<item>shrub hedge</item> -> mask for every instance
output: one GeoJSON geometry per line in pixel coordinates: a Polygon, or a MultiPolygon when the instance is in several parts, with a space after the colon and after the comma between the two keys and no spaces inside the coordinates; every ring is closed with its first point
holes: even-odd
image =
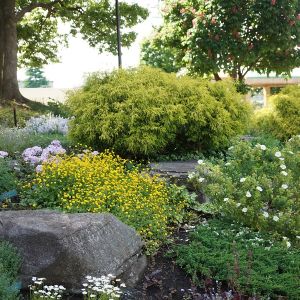
{"type": "Polygon", "coordinates": [[[177,78],[175,74],[168,74],[160,70],[147,67],[142,67],[137,69],[116,71],[109,74],[93,74],[87,80],[83,88],[70,93],[67,103],[75,117],[70,124],[70,134],[74,140],[99,149],[113,148],[117,153],[143,157],[176,152],[181,149],[190,150],[212,151],[221,149],[227,146],[231,137],[241,133],[248,121],[250,109],[248,104],[243,100],[243,96],[239,95],[231,82],[212,83],[206,80],[187,77],[188,76],[177,78]]]}
{"type": "Polygon", "coordinates": [[[270,107],[265,109],[257,113],[255,125],[255,130],[260,133],[271,134],[277,138],[282,140],[286,140],[293,136],[300,133],[300,86],[289,86],[281,90],[279,94],[271,98],[270,102],[270,107]]]}

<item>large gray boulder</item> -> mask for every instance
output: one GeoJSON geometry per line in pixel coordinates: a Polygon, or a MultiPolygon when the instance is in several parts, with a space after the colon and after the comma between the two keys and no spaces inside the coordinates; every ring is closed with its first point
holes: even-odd
{"type": "Polygon", "coordinates": [[[113,274],[120,277],[127,285],[132,286],[140,279],[147,264],[146,258],[142,253],[143,242],[133,229],[121,222],[111,214],[94,214],[90,213],[74,214],[68,214],[47,210],[38,210],[34,211],[12,211],[0,212],[0,240],[5,240],[10,242],[18,248],[23,260],[21,271],[21,280],[24,287],[30,283],[32,276],[43,277],[47,278],[47,284],[62,284],[67,288],[74,291],[80,288],[85,276],[90,275],[97,277],[102,275],[113,274]]]}

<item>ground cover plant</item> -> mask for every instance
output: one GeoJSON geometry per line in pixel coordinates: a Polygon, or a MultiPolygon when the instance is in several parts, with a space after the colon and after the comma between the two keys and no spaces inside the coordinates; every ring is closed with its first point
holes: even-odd
{"type": "Polygon", "coordinates": [[[300,293],[299,283],[300,269],[300,251],[295,249],[288,249],[285,243],[273,242],[269,235],[262,235],[238,224],[233,224],[216,219],[205,221],[200,225],[196,229],[190,236],[190,242],[186,245],[182,245],[175,248],[177,263],[185,269],[192,277],[195,283],[202,285],[205,280],[213,279],[219,281],[222,285],[221,289],[230,288],[237,297],[255,297],[251,299],[299,299],[300,293]]]}
{"type": "Polygon", "coordinates": [[[56,140],[60,140],[63,145],[67,146],[71,144],[71,143],[67,137],[69,118],[64,118],[50,114],[32,117],[26,121],[23,128],[12,128],[0,127],[0,150],[2,149],[12,155],[16,152],[22,152],[24,149],[35,146],[46,147],[51,141],[56,140]]]}
{"type": "Polygon", "coordinates": [[[196,188],[201,189],[211,201],[222,215],[251,227],[256,230],[271,232],[279,239],[286,239],[288,243],[299,245],[300,231],[300,220],[299,216],[300,210],[300,195],[299,191],[300,181],[300,136],[295,136],[281,148],[269,148],[264,145],[260,144],[253,146],[248,142],[240,142],[232,146],[229,150],[226,160],[219,160],[213,163],[201,160],[196,172],[190,175],[191,180],[196,188]]]}
{"type": "Polygon", "coordinates": [[[15,127],[15,124],[13,108],[15,108],[16,112],[17,126],[22,127],[26,126],[26,122],[31,118],[38,117],[42,115],[53,114],[54,116],[58,116],[62,117],[67,118],[71,117],[69,113],[69,109],[65,104],[52,100],[46,105],[38,102],[31,101],[24,105],[17,104],[13,102],[9,105],[0,106],[0,127],[15,127]]]}
{"type": "MultiPolygon", "coordinates": [[[[81,295],[83,300],[115,300],[119,299],[123,292],[122,289],[127,286],[118,278],[111,274],[106,275],[108,276],[95,277],[88,275],[85,278],[82,284],[81,295]]],[[[39,300],[43,299],[48,300],[54,299],[57,300],[66,298],[65,295],[66,289],[64,286],[56,284],[52,285],[46,285],[46,278],[32,277],[32,284],[29,285],[29,300],[39,300]]]]}
{"type": "Polygon", "coordinates": [[[21,262],[21,258],[14,247],[8,243],[0,240],[0,299],[10,300],[14,300],[19,299],[19,292],[16,286],[17,277],[21,262]]]}
{"type": "MultiPolygon", "coordinates": [[[[11,161],[1,155],[1,150],[0,152],[0,175],[1,173],[0,180],[0,195],[8,191],[16,188],[17,184],[17,178],[13,170],[12,163],[11,161]]],[[[3,150],[2,153],[4,153],[3,150]]]]}
{"type": "Polygon", "coordinates": [[[70,94],[67,103],[74,118],[70,124],[70,134],[73,140],[90,146],[96,149],[110,148],[122,155],[130,155],[136,157],[146,157],[177,152],[181,150],[198,151],[212,151],[226,148],[231,138],[243,132],[250,116],[250,108],[241,95],[237,93],[233,83],[227,82],[212,83],[208,80],[191,78],[187,76],[177,78],[175,74],[168,74],[160,70],[146,67],[136,69],[115,71],[109,74],[94,74],[89,77],[82,89],[77,90],[70,94]]]}
{"type": "Polygon", "coordinates": [[[184,208],[189,205],[189,197],[175,186],[168,186],[165,181],[156,176],[151,176],[148,172],[141,170],[131,162],[123,159],[110,152],[98,153],[87,150],[83,153],[51,157],[44,162],[34,175],[25,182],[21,190],[22,204],[35,209],[42,208],[60,209],[67,212],[109,212],[117,216],[120,220],[136,229],[146,241],[150,252],[156,249],[162,240],[166,239],[170,231],[170,224],[181,220],[184,213],[184,208]]]}
{"type": "MultiPolygon", "coordinates": [[[[7,127],[13,127],[15,126],[15,122],[13,112],[13,108],[10,106],[6,106],[4,107],[0,107],[0,126],[7,127]]],[[[23,108],[18,109],[20,108],[16,107],[17,113],[17,125],[21,127],[25,126],[26,121],[32,117],[38,116],[39,114],[38,112],[23,108]]]]}

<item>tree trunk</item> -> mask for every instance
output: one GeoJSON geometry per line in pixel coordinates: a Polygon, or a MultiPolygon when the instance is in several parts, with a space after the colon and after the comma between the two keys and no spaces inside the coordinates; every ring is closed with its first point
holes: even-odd
{"type": "Polygon", "coordinates": [[[213,73],[215,81],[221,81],[222,79],[219,75],[218,73],[214,73],[214,75],[213,73]]]}
{"type": "Polygon", "coordinates": [[[17,21],[15,15],[15,0],[2,0],[0,8],[0,19],[1,17],[0,26],[0,68],[0,99],[5,103],[9,102],[14,100],[18,102],[24,102],[27,100],[21,94],[19,89],[17,77],[17,55],[18,51],[17,28],[17,21]]]}

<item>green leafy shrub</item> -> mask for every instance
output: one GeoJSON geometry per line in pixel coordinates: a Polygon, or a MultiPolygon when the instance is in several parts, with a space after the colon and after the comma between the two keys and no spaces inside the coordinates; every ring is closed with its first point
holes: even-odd
{"type": "Polygon", "coordinates": [[[269,108],[264,109],[257,113],[255,131],[271,134],[278,138],[282,140],[286,140],[293,136],[300,133],[300,86],[289,86],[283,89],[282,89],[280,93],[272,98],[269,108]]]}
{"type": "Polygon", "coordinates": [[[0,158],[0,195],[3,193],[8,192],[8,191],[16,188],[17,184],[17,179],[11,167],[7,158],[0,158]]]}
{"type": "Polygon", "coordinates": [[[46,208],[61,209],[68,212],[110,212],[116,216],[125,223],[135,228],[147,242],[149,252],[155,250],[160,242],[167,238],[170,230],[169,226],[173,223],[182,220],[184,209],[188,204],[188,196],[174,187],[168,187],[164,181],[156,176],[151,176],[145,171],[141,171],[130,162],[108,152],[98,154],[87,151],[83,154],[58,157],[43,164],[41,172],[37,173],[24,184],[22,192],[23,204],[34,208],[46,208]]]}
{"type": "Polygon", "coordinates": [[[268,148],[264,145],[258,144],[254,146],[247,142],[240,142],[231,147],[228,152],[227,161],[222,160],[212,163],[208,161],[200,161],[198,166],[196,172],[190,175],[191,180],[195,188],[202,190],[206,195],[216,206],[219,212],[231,219],[238,221],[255,229],[272,232],[280,238],[289,238],[295,243],[299,244],[300,228],[300,193],[299,189],[300,183],[300,136],[296,136],[287,144],[282,148],[268,148]]]}
{"type": "Polygon", "coordinates": [[[197,228],[195,232],[191,234],[189,244],[178,246],[174,249],[177,255],[177,263],[188,272],[196,283],[200,284],[207,278],[225,282],[244,299],[243,296],[255,296],[255,299],[300,299],[299,281],[300,271],[300,250],[288,250],[285,244],[275,243],[266,236],[253,232],[247,228],[214,219],[204,223],[197,228]]]}
{"type": "Polygon", "coordinates": [[[186,77],[177,78],[175,74],[167,74],[160,70],[147,67],[137,69],[116,71],[108,75],[96,74],[89,77],[84,87],[71,93],[67,102],[75,119],[71,121],[70,128],[71,137],[77,142],[83,143],[99,149],[112,148],[119,153],[128,155],[141,156],[149,156],[177,152],[181,149],[209,151],[227,147],[230,138],[242,132],[249,116],[249,107],[235,89],[233,83],[225,82],[215,84],[205,80],[186,77]]]}
{"type": "Polygon", "coordinates": [[[47,102],[47,105],[50,111],[54,116],[58,116],[62,117],[67,118],[71,117],[69,108],[64,103],[57,101],[54,100],[47,102]]]}
{"type": "Polygon", "coordinates": [[[6,242],[0,241],[0,299],[11,300],[15,300],[19,299],[19,292],[14,286],[18,273],[21,263],[20,257],[15,248],[6,242]]]}

